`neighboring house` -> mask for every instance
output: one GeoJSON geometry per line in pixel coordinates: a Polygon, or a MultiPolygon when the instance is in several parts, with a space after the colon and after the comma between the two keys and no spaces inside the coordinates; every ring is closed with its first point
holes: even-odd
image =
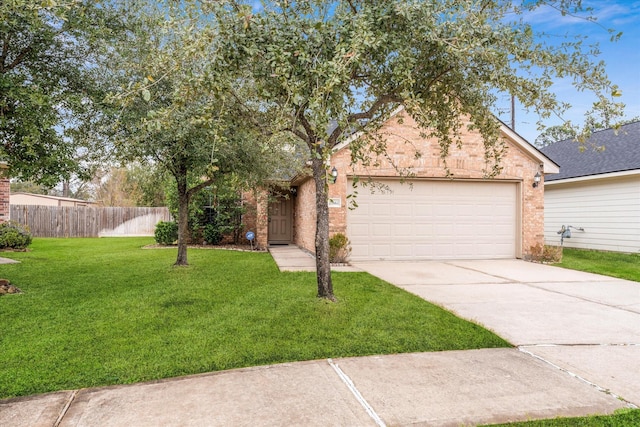
{"type": "Polygon", "coordinates": [[[29,205],[52,206],[69,206],[74,207],[97,206],[96,203],[78,199],[63,197],[53,196],[38,194],[19,192],[10,194],[10,205],[29,205]]]}
{"type": "Polygon", "coordinates": [[[564,239],[564,246],[578,248],[638,253],[640,249],[640,121],[622,126],[618,131],[610,129],[593,133],[590,139],[586,142],[582,152],[579,144],[572,140],[559,141],[540,150],[561,166],[561,173],[547,178],[545,193],[545,241],[549,244],[560,244],[560,237],[557,233],[563,225],[577,227],[570,229],[572,238],[564,239]],[[576,230],[583,227],[584,231],[576,230]]]}
{"type": "MultiPolygon", "coordinates": [[[[387,152],[396,164],[410,168],[416,177],[403,184],[395,168],[384,158],[376,167],[350,166],[349,139],[337,147],[330,160],[330,169],[335,167],[338,172],[336,183],[329,184],[330,234],[345,233],[351,242],[351,260],[470,259],[520,258],[529,254],[532,247],[543,243],[544,184],[533,186],[535,174],[558,173],[558,166],[504,124],[500,129],[508,149],[501,163],[503,170],[495,179],[483,179],[485,164],[483,139],[478,132],[463,131],[461,148],[451,147],[448,163],[454,179],[446,177],[437,140],[423,138],[417,124],[401,109],[385,123],[380,131],[387,138],[387,152]],[[355,176],[372,178],[388,187],[390,192],[371,192],[369,188],[357,187],[357,208],[349,209],[349,195],[354,193],[353,181],[355,176]],[[416,160],[416,149],[423,155],[416,160]]],[[[271,197],[269,203],[264,195],[258,198],[257,223],[245,222],[256,230],[256,239],[259,245],[292,243],[313,252],[315,247],[315,185],[310,176],[298,176],[291,183],[290,197],[271,197]]]]}

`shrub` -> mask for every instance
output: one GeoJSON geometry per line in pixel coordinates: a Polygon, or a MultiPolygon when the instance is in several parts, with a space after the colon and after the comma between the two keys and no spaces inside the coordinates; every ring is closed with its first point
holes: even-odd
{"type": "MultiPolygon", "coordinates": [[[[189,235],[187,236],[192,243],[199,243],[203,240],[210,242],[205,235],[205,227],[209,224],[215,224],[223,235],[232,238],[234,243],[238,243],[242,235],[242,216],[246,211],[241,199],[241,185],[232,177],[226,177],[192,195],[190,199],[188,218],[189,235]]],[[[174,218],[178,218],[178,197],[174,182],[166,187],[167,206],[174,218]]],[[[201,181],[192,178],[189,182],[190,187],[196,185],[201,181]]]]}
{"type": "Polygon", "coordinates": [[[331,263],[346,263],[348,259],[351,252],[350,243],[348,239],[343,233],[338,233],[330,238],[329,243],[329,259],[331,263]]]}
{"type": "Polygon", "coordinates": [[[223,232],[220,227],[216,224],[210,223],[212,224],[207,224],[204,228],[203,232],[203,236],[206,243],[213,245],[217,245],[222,241],[223,237],[223,232]]]}
{"type": "Polygon", "coordinates": [[[545,263],[560,263],[562,260],[562,246],[542,245],[538,244],[531,247],[530,252],[529,259],[534,262],[545,263]]]}
{"type": "Polygon", "coordinates": [[[32,236],[28,228],[12,221],[0,223],[0,249],[25,249],[32,243],[32,236]]]}
{"type": "Polygon", "coordinates": [[[157,224],[154,234],[155,239],[158,244],[165,245],[171,245],[175,243],[178,239],[178,226],[176,222],[172,221],[162,221],[157,224]]]}

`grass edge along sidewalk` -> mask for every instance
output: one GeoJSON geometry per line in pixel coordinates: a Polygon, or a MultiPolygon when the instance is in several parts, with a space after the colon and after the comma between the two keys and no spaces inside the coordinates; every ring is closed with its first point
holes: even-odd
{"type": "Polygon", "coordinates": [[[103,238],[99,239],[35,239],[30,252],[5,254],[22,263],[1,266],[0,273],[25,293],[0,297],[0,360],[4,361],[0,375],[0,399],[60,390],[131,383],[205,372],[285,362],[379,354],[506,347],[510,345],[494,334],[366,273],[334,273],[334,284],[339,303],[331,303],[317,299],[314,273],[280,273],[269,254],[214,250],[189,250],[190,267],[172,267],[175,250],[141,250],[152,240],[147,238],[103,238]]]}
{"type": "Polygon", "coordinates": [[[631,427],[640,426],[640,409],[620,409],[609,415],[595,415],[586,417],[566,418],[559,418],[527,421],[523,422],[518,422],[503,424],[496,424],[486,425],[482,427],[631,427]]]}

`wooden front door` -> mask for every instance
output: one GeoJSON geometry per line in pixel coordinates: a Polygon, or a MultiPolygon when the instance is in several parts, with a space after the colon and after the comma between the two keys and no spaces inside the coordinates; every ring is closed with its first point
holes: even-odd
{"type": "Polygon", "coordinates": [[[282,244],[291,243],[292,237],[293,201],[290,199],[277,199],[269,204],[269,214],[268,242],[271,244],[282,244]]]}

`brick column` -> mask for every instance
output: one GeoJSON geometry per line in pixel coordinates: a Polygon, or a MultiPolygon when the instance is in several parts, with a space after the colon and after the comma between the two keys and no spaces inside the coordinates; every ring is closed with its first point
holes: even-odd
{"type": "Polygon", "coordinates": [[[2,222],[9,221],[10,217],[10,182],[8,177],[5,177],[5,173],[7,168],[6,164],[0,162],[0,223],[2,222]]]}
{"type": "Polygon", "coordinates": [[[258,189],[256,197],[256,246],[261,249],[266,249],[268,246],[268,215],[269,193],[266,189],[258,189]]]}
{"type": "MultiPolygon", "coordinates": [[[[243,222],[245,226],[243,233],[243,238],[246,231],[253,231],[255,235],[254,245],[258,248],[263,249],[267,248],[268,232],[268,191],[262,188],[257,188],[243,193],[243,199],[247,210],[243,217],[243,222]]],[[[248,243],[245,239],[243,242],[248,243]]]]}

